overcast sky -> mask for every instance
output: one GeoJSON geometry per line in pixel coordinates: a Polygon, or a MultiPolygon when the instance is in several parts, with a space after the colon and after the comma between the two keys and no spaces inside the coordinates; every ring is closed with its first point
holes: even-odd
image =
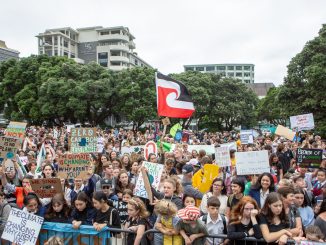
{"type": "Polygon", "coordinates": [[[115,26],[127,26],[135,37],[136,49],[140,57],[159,70],[164,73],[183,72],[183,65],[190,64],[245,63],[255,63],[255,82],[272,82],[276,85],[281,84],[287,71],[286,67],[293,56],[302,50],[305,43],[316,36],[323,23],[326,23],[326,0],[171,0],[76,0],[58,0],[54,1],[38,0],[10,0],[1,2],[0,11],[0,40],[4,40],[9,48],[15,49],[21,52],[21,57],[37,54],[37,38],[34,36],[48,29],[60,27],[70,27],[75,28],[94,26],[110,27],[115,26]]]}

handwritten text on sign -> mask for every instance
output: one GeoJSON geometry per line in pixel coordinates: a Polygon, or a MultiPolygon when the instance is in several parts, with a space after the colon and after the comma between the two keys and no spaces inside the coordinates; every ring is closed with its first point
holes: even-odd
{"type": "Polygon", "coordinates": [[[33,190],[37,195],[38,197],[43,198],[48,198],[52,197],[58,193],[62,193],[62,189],[60,179],[56,178],[44,178],[42,179],[31,179],[30,182],[31,186],[33,190]]]}
{"type": "Polygon", "coordinates": [[[269,151],[265,150],[263,151],[241,152],[237,152],[235,153],[236,165],[237,174],[239,175],[243,175],[260,174],[266,172],[270,172],[268,153],[268,152],[269,151]]]}
{"type": "Polygon", "coordinates": [[[16,138],[6,137],[0,137],[0,158],[7,158],[11,159],[15,157],[18,149],[20,148],[21,144],[21,140],[16,138]]]}
{"type": "Polygon", "coordinates": [[[11,137],[24,139],[25,135],[25,131],[27,124],[28,123],[17,122],[13,122],[13,121],[9,123],[5,132],[5,136],[11,137]]]}
{"type": "Polygon", "coordinates": [[[70,151],[73,153],[84,153],[89,152],[89,153],[93,152],[97,152],[97,142],[96,129],[94,128],[72,128],[71,130],[70,147],[71,145],[70,151]]]}
{"type": "Polygon", "coordinates": [[[3,233],[2,238],[3,239],[10,241],[18,245],[35,245],[42,225],[44,218],[30,213],[28,213],[18,209],[12,208],[7,222],[4,229],[3,233]]]}
{"type": "MultiPolygon", "coordinates": [[[[143,166],[147,169],[150,183],[153,188],[156,189],[157,189],[160,183],[161,176],[163,171],[164,165],[155,163],[147,162],[143,162],[143,166]]],[[[145,198],[148,198],[147,192],[146,191],[144,182],[143,177],[141,172],[139,176],[140,177],[138,177],[134,191],[134,195],[145,198]]]]}
{"type": "Polygon", "coordinates": [[[222,167],[226,167],[231,166],[231,161],[229,147],[225,146],[221,147],[215,148],[215,160],[218,166],[222,167]]]}
{"type": "Polygon", "coordinates": [[[60,158],[59,157],[58,172],[58,177],[63,178],[71,179],[76,178],[85,178],[87,174],[89,165],[90,157],[91,156],[87,153],[81,153],[77,154],[67,154],[60,158]]]}

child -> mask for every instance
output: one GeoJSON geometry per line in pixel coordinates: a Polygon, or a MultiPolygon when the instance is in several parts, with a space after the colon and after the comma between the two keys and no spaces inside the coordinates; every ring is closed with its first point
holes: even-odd
{"type": "Polygon", "coordinates": [[[128,205],[128,214],[129,216],[125,223],[124,228],[136,232],[136,234],[130,233],[127,236],[127,244],[139,245],[141,241],[143,235],[146,229],[146,226],[148,223],[147,219],[149,215],[149,213],[146,209],[146,207],[144,203],[138,198],[133,198],[129,200],[128,205]]]}
{"type": "Polygon", "coordinates": [[[186,245],[201,245],[205,244],[205,240],[207,240],[203,237],[208,235],[208,233],[207,229],[204,223],[198,219],[200,215],[200,209],[194,206],[187,206],[187,207],[178,211],[177,216],[181,219],[178,223],[176,227],[176,228],[180,233],[184,239],[186,245]],[[192,235],[187,235],[187,234],[191,234],[192,235]]]}
{"type": "Polygon", "coordinates": [[[72,220],[73,218],[72,224],[74,229],[79,229],[80,225],[92,225],[92,222],[95,216],[95,210],[92,205],[86,193],[84,192],[80,192],[77,196],[76,200],[74,202],[74,207],[75,207],[72,212],[72,220]]]}
{"type": "Polygon", "coordinates": [[[196,202],[195,198],[191,195],[189,195],[185,194],[183,197],[183,205],[184,207],[191,206],[195,206],[196,202]]]}
{"type": "Polygon", "coordinates": [[[317,202],[318,199],[322,199],[322,189],[325,184],[326,186],[326,172],[325,170],[320,168],[317,172],[317,177],[315,181],[313,183],[313,188],[312,192],[314,195],[317,202]]]}
{"type": "Polygon", "coordinates": [[[128,216],[127,207],[129,201],[133,196],[133,192],[129,189],[127,189],[123,191],[122,197],[122,201],[115,201],[113,202],[113,206],[118,210],[120,218],[121,224],[122,224],[127,220],[128,216]]]}
{"type": "Polygon", "coordinates": [[[49,207],[46,212],[45,216],[45,220],[49,222],[67,223],[71,222],[69,221],[70,217],[70,209],[63,195],[64,194],[58,193],[53,197],[49,207]]]}
{"type": "MultiPolygon", "coordinates": [[[[211,196],[207,201],[207,210],[208,214],[201,217],[200,219],[206,226],[209,235],[227,234],[227,228],[226,230],[228,220],[227,220],[225,216],[221,214],[219,214],[220,202],[218,198],[219,197],[211,196]]],[[[214,239],[208,238],[207,240],[208,244],[215,244],[219,244],[223,243],[223,239],[214,239]]]]}
{"type": "Polygon", "coordinates": [[[310,241],[320,242],[324,242],[324,238],[325,238],[323,233],[318,226],[316,226],[312,225],[312,226],[307,227],[305,231],[306,235],[306,239],[310,241]]]}
{"type": "Polygon", "coordinates": [[[165,200],[160,200],[155,206],[154,212],[158,215],[155,227],[157,229],[162,233],[163,233],[163,244],[166,245],[170,244],[177,245],[182,245],[182,238],[174,228],[177,224],[179,220],[176,216],[177,210],[177,208],[175,204],[169,201],[165,200]]]}
{"type": "Polygon", "coordinates": [[[121,224],[119,214],[117,210],[111,206],[110,205],[105,193],[102,191],[98,191],[93,194],[93,204],[96,210],[96,214],[95,216],[93,225],[95,230],[99,231],[103,229],[104,227],[108,226],[108,227],[120,229],[121,228],[121,224]]]}

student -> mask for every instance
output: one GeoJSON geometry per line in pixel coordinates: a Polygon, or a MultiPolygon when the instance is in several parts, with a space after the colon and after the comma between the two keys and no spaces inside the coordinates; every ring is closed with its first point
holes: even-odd
{"type": "Polygon", "coordinates": [[[92,198],[94,208],[97,210],[95,216],[93,224],[93,226],[95,230],[100,231],[105,227],[107,226],[111,228],[117,228],[117,229],[121,228],[121,224],[119,214],[117,210],[111,206],[111,202],[107,200],[106,194],[102,191],[98,191],[93,194],[93,200],[92,198]]]}
{"type": "Polygon", "coordinates": [[[5,194],[1,191],[0,192],[0,237],[1,237],[7,221],[11,210],[11,206],[10,205],[5,198],[5,194]]]}
{"type": "Polygon", "coordinates": [[[35,193],[28,193],[24,198],[23,204],[24,203],[23,211],[34,214],[39,216],[44,217],[45,212],[45,208],[44,207],[43,208],[39,199],[35,193]]]}
{"type": "Polygon", "coordinates": [[[231,212],[231,218],[230,223],[228,227],[228,237],[231,241],[230,240],[230,245],[237,245],[235,244],[244,245],[252,245],[256,243],[254,242],[239,240],[248,237],[253,236],[258,239],[262,238],[262,234],[259,225],[257,221],[258,210],[258,206],[255,200],[248,196],[244,196],[237,205],[231,212]]]}
{"type": "Polygon", "coordinates": [[[183,207],[191,206],[195,206],[196,202],[196,200],[193,196],[185,194],[186,195],[183,195],[182,203],[183,201],[183,207]]]}
{"type": "Polygon", "coordinates": [[[79,178],[75,178],[74,181],[74,185],[71,186],[72,192],[71,190],[70,196],[72,204],[80,192],[83,192],[87,194],[87,196],[91,197],[95,187],[95,183],[93,179],[93,174],[89,174],[88,177],[88,184],[85,186],[83,183],[83,179],[79,178]]]}
{"type": "MultiPolygon", "coordinates": [[[[208,199],[207,204],[207,214],[206,214],[199,219],[206,225],[206,227],[209,235],[227,234],[227,225],[228,221],[226,217],[222,214],[219,214],[219,209],[221,204],[218,198],[214,196],[213,196],[208,199]]],[[[223,241],[223,239],[217,239],[207,238],[208,245],[209,244],[219,244],[223,243],[227,244],[227,240],[223,241]]]]}
{"type": "Polygon", "coordinates": [[[267,197],[264,205],[259,216],[259,221],[260,227],[264,240],[269,244],[279,244],[279,242],[283,244],[287,243],[288,238],[292,237],[292,233],[288,230],[290,226],[284,209],[281,195],[275,192],[271,192],[267,197]]]}
{"type": "Polygon", "coordinates": [[[177,208],[174,203],[170,202],[166,200],[160,200],[155,206],[154,210],[157,215],[158,216],[155,224],[155,228],[160,231],[163,235],[163,244],[167,244],[182,245],[182,238],[174,228],[177,224],[180,218],[176,217],[177,209],[177,208]]]}
{"type": "Polygon", "coordinates": [[[303,227],[307,227],[308,226],[313,225],[314,221],[314,213],[313,209],[309,206],[308,207],[308,202],[304,194],[304,192],[302,189],[298,188],[297,187],[294,191],[294,195],[295,199],[294,198],[294,203],[298,210],[299,211],[302,222],[303,227]]]}
{"type": "Polygon", "coordinates": [[[314,225],[310,225],[312,226],[308,226],[305,230],[306,238],[306,240],[310,241],[319,242],[323,243],[324,241],[325,243],[325,237],[323,233],[319,227],[314,225]]]}
{"type": "Polygon", "coordinates": [[[135,185],[131,184],[128,174],[129,173],[125,170],[121,170],[117,178],[117,182],[115,188],[115,194],[119,196],[118,197],[121,201],[122,199],[122,194],[125,189],[128,189],[133,190],[135,185]]]}
{"type": "Polygon", "coordinates": [[[128,229],[135,232],[137,234],[129,233],[127,236],[127,244],[130,245],[139,245],[141,241],[143,235],[146,229],[146,226],[148,223],[147,219],[149,215],[149,213],[146,209],[145,204],[138,198],[133,198],[129,200],[128,205],[128,214],[129,216],[125,223],[124,228],[124,229],[128,229]]]}
{"type": "MultiPolygon", "coordinates": [[[[103,163],[103,172],[104,176],[103,176],[102,180],[107,180],[111,181],[113,190],[115,187],[115,179],[113,175],[113,167],[112,163],[108,162],[104,162],[106,163],[103,163]]],[[[96,191],[100,191],[101,189],[101,180],[98,180],[96,184],[96,191]]]]}
{"type": "Polygon", "coordinates": [[[92,205],[92,204],[89,199],[87,194],[84,192],[80,192],[77,196],[75,201],[74,202],[74,208],[71,215],[72,217],[72,224],[74,229],[78,229],[82,225],[92,225],[92,222],[95,216],[95,212],[96,212],[92,205]]]}
{"type": "Polygon", "coordinates": [[[283,188],[279,188],[277,192],[281,195],[283,203],[283,209],[284,209],[287,216],[288,216],[290,232],[295,236],[302,236],[303,234],[302,222],[301,220],[300,213],[296,207],[294,205],[294,191],[293,187],[281,187],[283,188]]]}
{"type": "Polygon", "coordinates": [[[305,200],[307,201],[307,205],[310,206],[312,206],[314,199],[313,201],[313,196],[312,192],[307,190],[306,187],[306,183],[303,176],[299,175],[295,175],[292,180],[293,180],[293,184],[295,188],[299,188],[300,189],[304,192],[305,200]]]}
{"type": "Polygon", "coordinates": [[[60,193],[55,195],[52,199],[50,204],[45,214],[45,221],[51,222],[64,223],[70,223],[70,213],[71,211],[63,195],[63,194],[60,193]]]}
{"type": "Polygon", "coordinates": [[[64,193],[64,197],[69,207],[71,206],[71,195],[70,195],[72,190],[71,189],[68,179],[60,178],[61,185],[63,193],[64,193]]]}
{"type": "Polygon", "coordinates": [[[236,178],[231,181],[231,185],[232,193],[228,198],[227,202],[226,215],[227,218],[230,219],[231,207],[234,207],[240,200],[244,195],[243,194],[245,188],[245,184],[242,179],[238,178],[236,178]]]}
{"type": "Polygon", "coordinates": [[[128,218],[128,203],[133,197],[133,193],[131,190],[127,189],[123,192],[122,196],[122,200],[117,201],[113,202],[115,208],[118,210],[120,218],[121,224],[123,224],[128,218]]]}
{"type": "Polygon", "coordinates": [[[321,199],[322,201],[322,189],[326,184],[326,170],[319,168],[317,172],[317,177],[315,181],[313,181],[313,187],[312,192],[315,197],[315,199],[316,201],[321,199]]]}
{"type": "Polygon", "coordinates": [[[42,171],[41,176],[43,178],[54,178],[56,176],[55,171],[55,170],[52,164],[48,163],[46,164],[42,167],[42,171]]]}
{"type": "Polygon", "coordinates": [[[116,196],[114,192],[112,180],[107,179],[103,179],[99,181],[101,186],[100,191],[103,191],[106,195],[108,200],[110,200],[114,202],[119,201],[119,199],[117,195],[116,196]]]}
{"type": "Polygon", "coordinates": [[[258,205],[259,209],[260,208],[265,205],[264,204],[264,203],[268,194],[275,191],[274,180],[271,174],[269,173],[264,173],[259,176],[257,181],[255,185],[253,186],[251,186],[251,188],[249,192],[249,196],[250,196],[255,200],[258,205]]]}
{"type": "Polygon", "coordinates": [[[200,211],[197,207],[193,206],[189,206],[183,209],[182,209],[177,212],[177,216],[181,219],[180,220],[175,228],[179,231],[181,235],[184,239],[186,245],[203,245],[205,242],[205,236],[209,235],[207,229],[205,225],[202,221],[198,219],[200,216],[200,211]]]}
{"type": "Polygon", "coordinates": [[[317,204],[317,205],[319,209],[318,215],[315,221],[314,225],[319,227],[322,232],[323,232],[325,238],[326,236],[326,199],[324,199],[321,204],[317,204]]]}

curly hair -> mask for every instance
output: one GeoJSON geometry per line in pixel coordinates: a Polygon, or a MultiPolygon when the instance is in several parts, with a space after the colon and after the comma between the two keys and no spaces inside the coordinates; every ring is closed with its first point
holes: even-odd
{"type": "Polygon", "coordinates": [[[135,211],[139,211],[138,216],[142,218],[147,218],[150,214],[147,210],[145,205],[143,201],[140,198],[134,197],[132,198],[128,201],[128,205],[134,206],[133,207],[137,210],[135,211]]]}
{"type": "Polygon", "coordinates": [[[247,203],[253,204],[255,209],[259,210],[258,204],[257,203],[252,197],[248,196],[244,196],[244,198],[243,196],[235,207],[231,209],[231,213],[230,224],[238,224],[241,222],[241,218],[243,214],[244,208],[247,203]]]}
{"type": "Polygon", "coordinates": [[[182,185],[179,180],[177,176],[173,175],[175,176],[172,176],[165,180],[165,182],[171,183],[175,188],[175,190],[174,194],[179,196],[179,195],[183,193],[183,189],[182,185]]]}
{"type": "Polygon", "coordinates": [[[176,205],[174,203],[164,199],[162,199],[155,205],[154,212],[159,215],[175,216],[178,210],[176,205]]]}

